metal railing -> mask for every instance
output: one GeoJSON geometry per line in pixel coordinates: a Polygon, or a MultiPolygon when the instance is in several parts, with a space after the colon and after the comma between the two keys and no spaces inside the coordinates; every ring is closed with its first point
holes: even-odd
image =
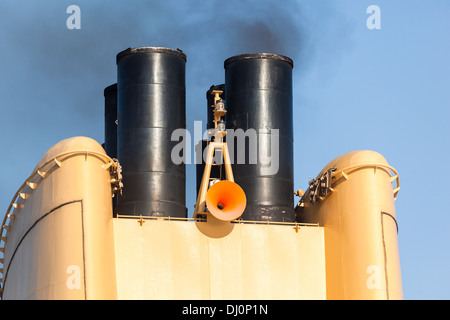
{"type": "MultiPolygon", "coordinates": [[[[193,218],[195,217],[189,218],[174,217],[166,216],[168,217],[156,216],[130,215],[121,215],[117,214],[116,219],[136,219],[139,223],[139,220],[145,221],[146,220],[169,221],[175,221],[198,222],[207,222],[207,218],[193,218]]],[[[267,221],[260,221],[248,220],[236,219],[229,222],[236,224],[249,224],[272,225],[282,225],[296,227],[318,227],[320,223],[309,223],[289,222],[267,221]]]]}
{"type": "Polygon", "coordinates": [[[342,169],[338,170],[333,174],[333,178],[335,178],[340,175],[344,177],[347,181],[348,179],[348,173],[351,171],[366,167],[373,168],[375,168],[374,169],[376,173],[377,168],[387,169],[391,170],[394,174],[393,176],[389,171],[389,173],[391,176],[390,180],[391,180],[392,184],[396,180],[396,184],[395,188],[393,185],[393,190],[394,200],[396,200],[398,193],[400,189],[400,184],[399,175],[397,171],[392,166],[385,164],[374,163],[370,163],[368,164],[363,164],[352,166],[342,169]]]}

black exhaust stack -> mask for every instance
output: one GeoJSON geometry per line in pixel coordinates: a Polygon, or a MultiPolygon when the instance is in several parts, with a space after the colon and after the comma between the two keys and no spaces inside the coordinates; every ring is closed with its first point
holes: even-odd
{"type": "Polygon", "coordinates": [[[257,143],[257,148],[248,139],[245,143],[245,164],[237,163],[239,152],[244,152],[239,147],[239,142],[235,138],[232,149],[229,133],[227,139],[230,151],[234,153],[233,162],[233,172],[236,183],[242,187],[247,197],[247,206],[241,218],[245,220],[282,222],[293,222],[295,218],[294,210],[293,169],[293,142],[292,77],[293,62],[290,58],[275,54],[260,53],[233,56],[224,62],[225,74],[225,97],[227,109],[227,127],[234,130],[241,129],[249,134],[249,129],[255,129],[257,138],[253,143],[257,143]],[[262,164],[260,156],[261,152],[270,157],[271,164],[262,164]],[[257,150],[257,164],[250,163],[250,153],[257,150]],[[271,139],[279,144],[277,153],[271,139]],[[278,135],[274,135],[272,129],[278,129],[278,135]]]}
{"type": "Polygon", "coordinates": [[[171,158],[171,153],[174,146],[181,142],[171,140],[172,132],[176,129],[186,129],[185,94],[185,71],[186,55],[180,50],[156,47],[143,47],[124,50],[117,55],[118,76],[117,83],[118,107],[118,131],[117,154],[123,169],[123,196],[119,197],[119,202],[115,212],[121,215],[132,215],[172,217],[187,217],[185,185],[185,163],[175,164],[171,158]]]}
{"type": "Polygon", "coordinates": [[[105,107],[105,142],[105,153],[112,158],[117,158],[117,83],[109,86],[104,89],[105,107]]]}

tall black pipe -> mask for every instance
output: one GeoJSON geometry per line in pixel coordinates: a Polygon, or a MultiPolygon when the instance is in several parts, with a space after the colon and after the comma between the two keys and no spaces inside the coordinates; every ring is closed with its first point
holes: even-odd
{"type": "Polygon", "coordinates": [[[117,84],[112,84],[104,89],[105,107],[105,133],[105,153],[112,158],[117,158],[117,84]]]}
{"type": "Polygon", "coordinates": [[[172,150],[181,142],[171,141],[173,130],[186,128],[185,95],[185,71],[186,55],[180,50],[156,47],[143,47],[124,50],[117,55],[118,77],[118,158],[122,166],[122,171],[124,188],[116,212],[123,215],[129,215],[187,217],[187,211],[185,205],[185,163],[172,160],[172,150]]]}
{"type": "Polygon", "coordinates": [[[287,222],[291,222],[295,220],[293,189],[293,146],[292,73],[293,63],[290,58],[275,54],[260,53],[233,56],[224,62],[225,74],[225,94],[227,110],[227,129],[241,129],[247,136],[244,149],[240,148],[238,138],[231,141],[228,133],[226,141],[234,154],[232,166],[235,180],[245,191],[247,198],[247,206],[241,218],[245,220],[287,222]],[[238,160],[245,158],[245,164],[239,164],[238,160]],[[278,134],[272,129],[278,129],[278,134]],[[261,153],[267,157],[261,157],[261,153]]]}

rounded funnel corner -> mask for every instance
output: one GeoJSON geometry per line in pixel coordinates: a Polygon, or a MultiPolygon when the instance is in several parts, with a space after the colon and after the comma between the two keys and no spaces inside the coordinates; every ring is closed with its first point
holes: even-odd
{"type": "Polygon", "coordinates": [[[89,151],[104,154],[106,155],[105,151],[101,145],[95,140],[91,138],[82,136],[74,137],[62,140],[53,146],[48,150],[37,164],[36,168],[38,168],[48,161],[56,157],[61,154],[73,151],[89,151]]]}
{"type": "Polygon", "coordinates": [[[321,172],[324,172],[331,168],[335,168],[338,170],[345,168],[367,164],[375,164],[388,165],[387,160],[379,153],[375,151],[369,150],[356,150],[358,151],[353,151],[342,155],[336,158],[327,164],[321,172]]]}

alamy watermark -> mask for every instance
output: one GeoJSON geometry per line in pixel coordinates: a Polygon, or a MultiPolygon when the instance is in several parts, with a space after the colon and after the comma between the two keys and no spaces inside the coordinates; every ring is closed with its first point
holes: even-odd
{"type": "MultiPolygon", "coordinates": [[[[371,15],[366,19],[366,27],[370,30],[377,30],[381,29],[381,8],[377,5],[371,5],[366,8],[366,13],[371,15]]],[[[81,8],[77,5],[71,5],[66,8],[66,13],[71,15],[66,19],[66,25],[69,30],[77,29],[81,29],[81,8]]]]}
{"type": "Polygon", "coordinates": [[[366,285],[369,290],[377,289],[381,289],[382,272],[380,267],[376,265],[369,265],[366,270],[366,273],[370,275],[369,276],[366,281],[366,285]]]}
{"type": "Polygon", "coordinates": [[[377,29],[377,30],[381,29],[381,10],[379,6],[375,5],[371,5],[367,8],[366,12],[367,14],[371,14],[367,19],[366,21],[366,25],[369,30],[372,30],[377,29]]]}
{"type": "MultiPolygon", "coordinates": [[[[258,130],[250,128],[245,131],[242,129],[226,129],[226,141],[230,157],[231,164],[261,164],[261,175],[273,175],[277,173],[279,169],[279,129],[263,130],[258,130]]],[[[171,159],[174,164],[192,164],[192,158],[193,158],[191,133],[186,129],[179,128],[173,131],[170,140],[179,142],[173,148],[171,154],[171,159]]],[[[202,133],[202,121],[194,121],[194,141],[206,140],[211,141],[213,135],[209,134],[207,130],[202,133]]],[[[197,165],[207,160],[207,147],[200,156],[196,156],[194,161],[197,165]]],[[[212,161],[216,163],[221,160],[221,157],[215,157],[212,161]]]]}
{"type": "Polygon", "coordinates": [[[71,5],[67,7],[66,13],[71,15],[67,18],[66,23],[66,25],[69,30],[77,29],[81,29],[81,10],[79,6],[75,5],[71,5]]]}
{"type": "Polygon", "coordinates": [[[77,265],[69,265],[66,269],[66,273],[70,276],[68,276],[66,281],[66,285],[69,290],[78,289],[82,288],[81,287],[81,270],[79,266],[77,265]]]}

